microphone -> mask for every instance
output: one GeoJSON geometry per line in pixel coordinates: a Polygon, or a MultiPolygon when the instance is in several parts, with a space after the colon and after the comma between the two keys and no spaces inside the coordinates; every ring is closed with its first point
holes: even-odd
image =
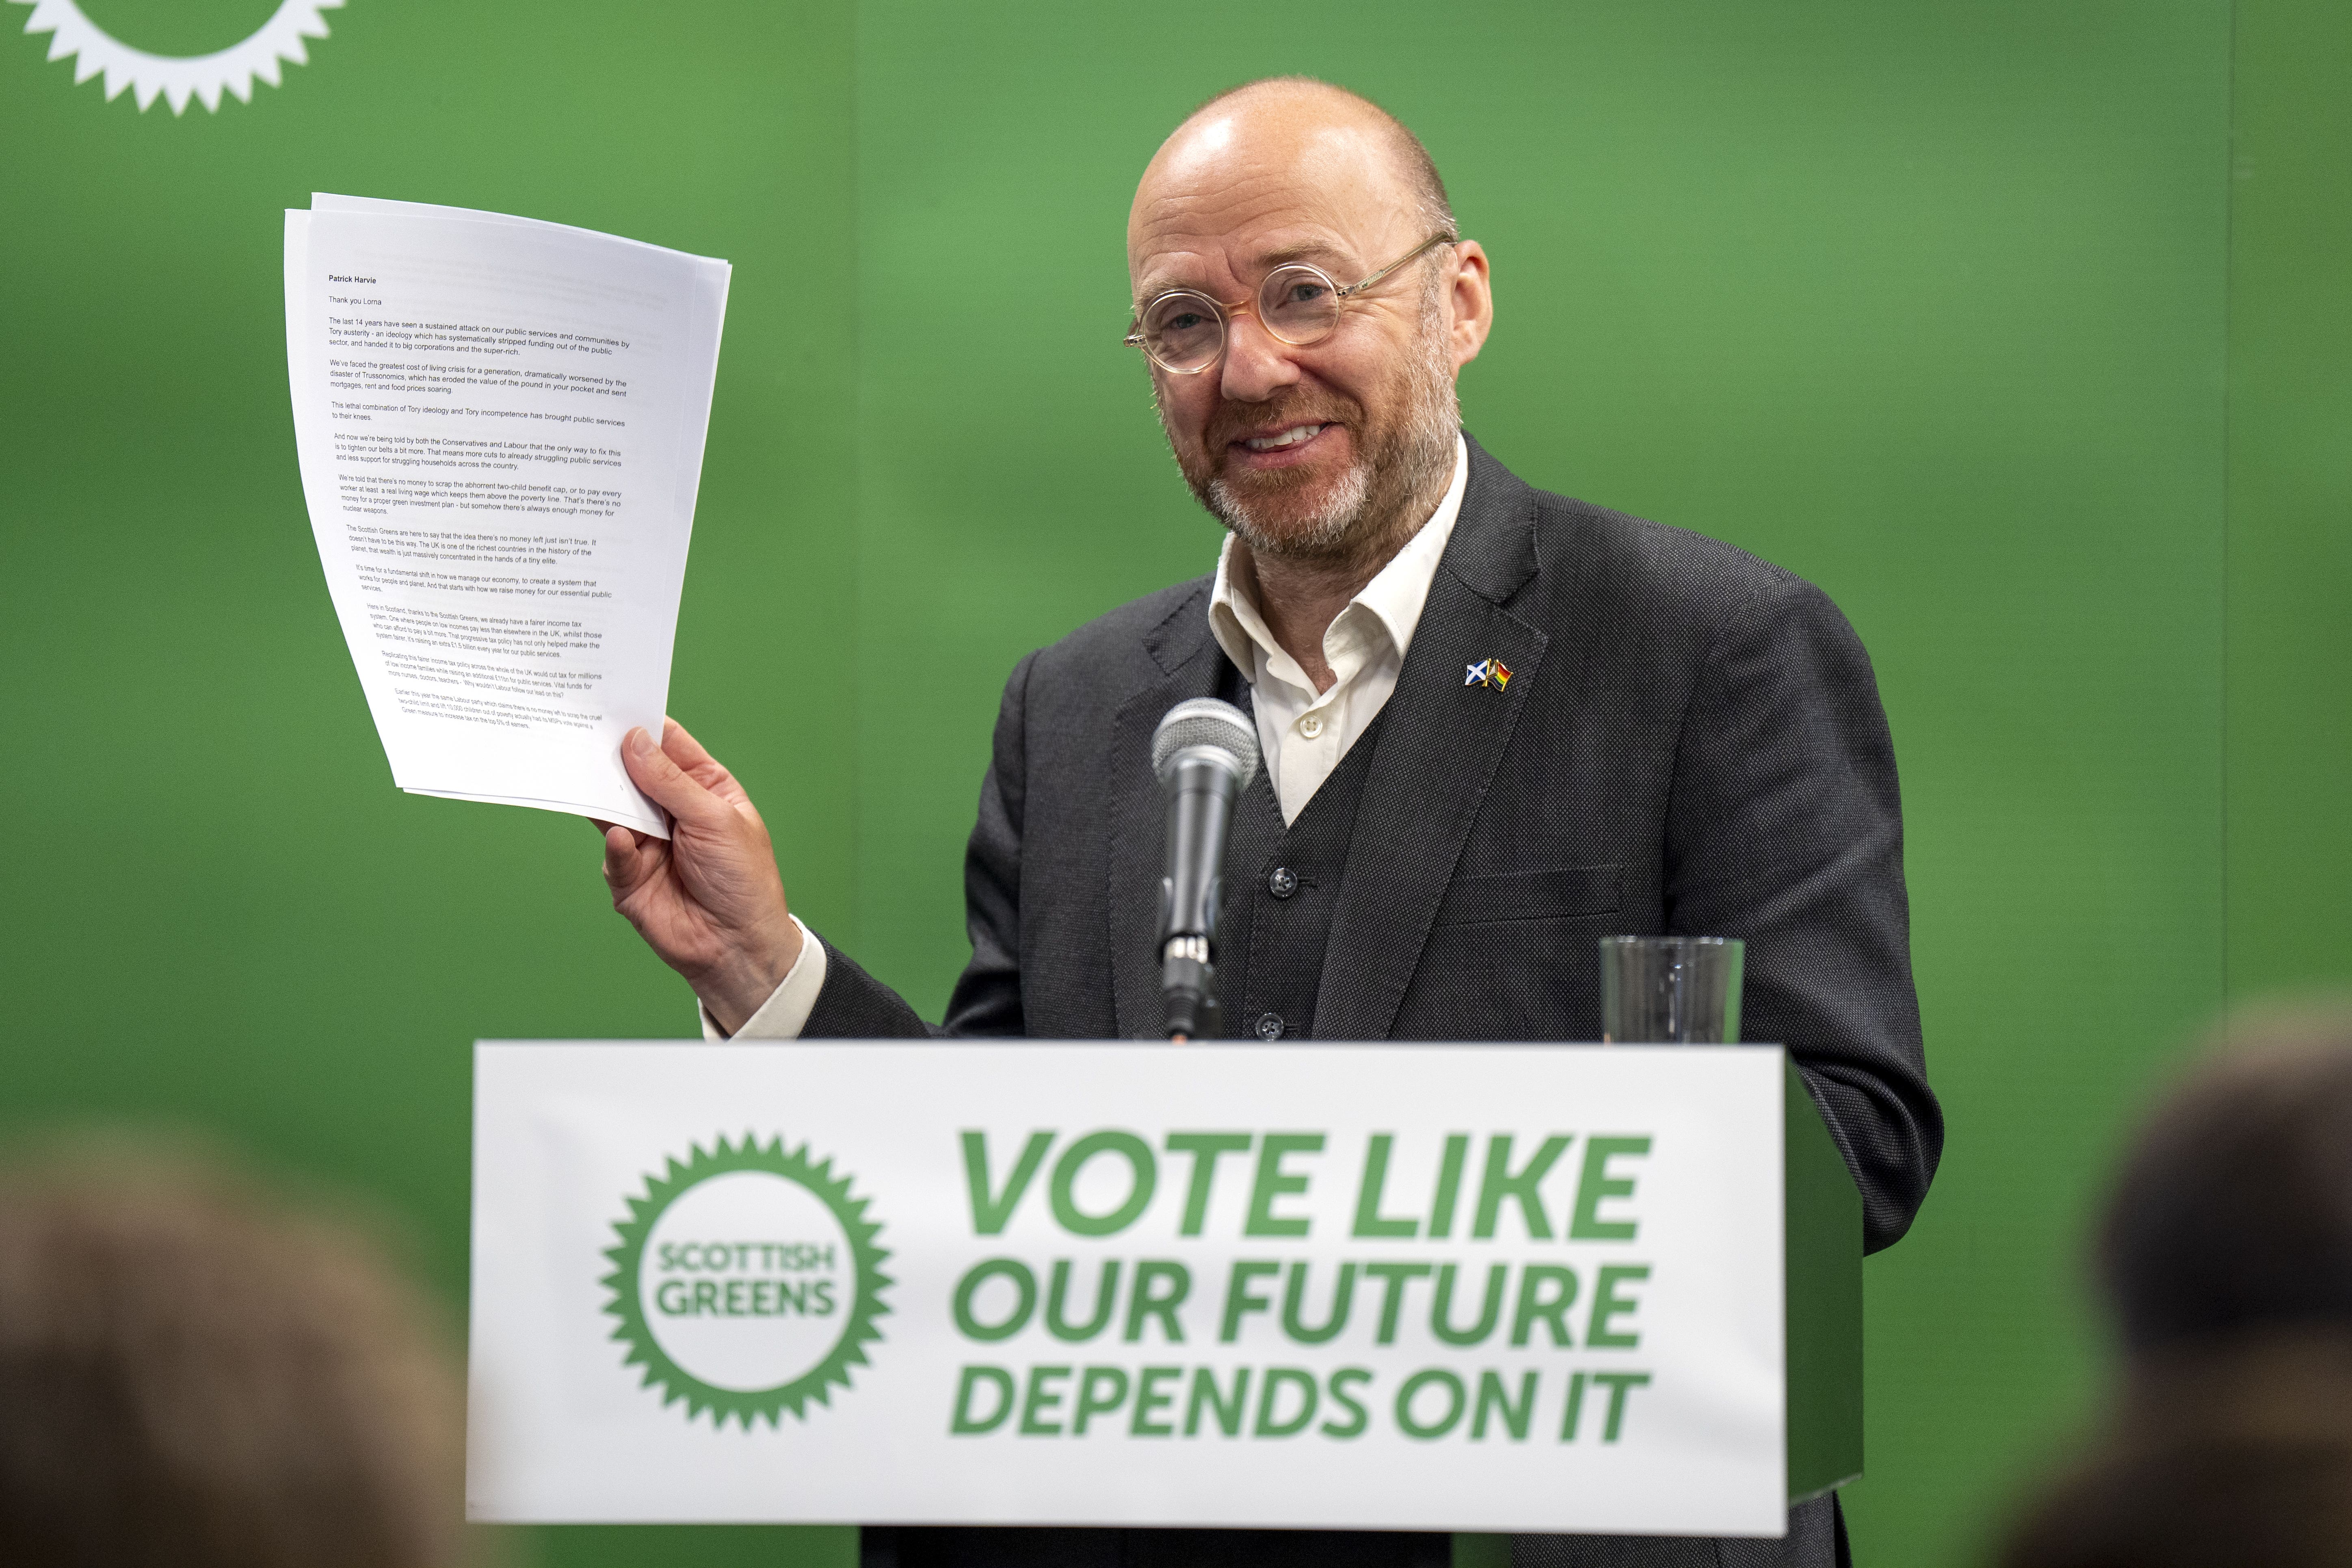
{"type": "Polygon", "coordinates": [[[1214,936],[1221,889],[1221,868],[1234,799],[1255,776],[1261,760],[1254,720],[1232,704],[1206,698],[1185,700],[1168,710],[1153,735],[1151,763],[1167,797],[1166,875],[1161,881],[1159,942],[1167,1033],[1172,1038],[1215,1037],[1216,1003],[1214,986],[1214,936]]]}

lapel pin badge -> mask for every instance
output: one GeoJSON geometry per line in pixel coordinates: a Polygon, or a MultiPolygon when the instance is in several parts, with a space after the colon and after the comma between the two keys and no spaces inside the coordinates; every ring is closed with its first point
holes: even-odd
{"type": "Polygon", "coordinates": [[[1485,687],[1498,690],[1506,689],[1513,673],[1497,658],[1490,658],[1465,666],[1465,686],[1485,687]]]}

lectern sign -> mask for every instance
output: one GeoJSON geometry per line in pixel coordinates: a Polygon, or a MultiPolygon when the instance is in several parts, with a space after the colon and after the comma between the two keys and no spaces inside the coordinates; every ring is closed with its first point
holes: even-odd
{"type": "Polygon", "coordinates": [[[1777,1534],[1792,1485],[1784,1296],[1782,1053],[1771,1047],[1681,1049],[870,1043],[771,1046],[484,1044],[478,1058],[471,1510],[489,1520],[1119,1523],[1777,1534]]]}

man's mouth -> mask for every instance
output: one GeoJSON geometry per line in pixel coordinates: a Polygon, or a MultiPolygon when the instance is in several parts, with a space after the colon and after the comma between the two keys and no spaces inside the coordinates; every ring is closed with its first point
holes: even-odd
{"type": "Polygon", "coordinates": [[[1271,452],[1304,444],[1328,426],[1323,423],[1309,423],[1293,426],[1269,436],[1246,437],[1240,444],[1254,452],[1271,452]]]}

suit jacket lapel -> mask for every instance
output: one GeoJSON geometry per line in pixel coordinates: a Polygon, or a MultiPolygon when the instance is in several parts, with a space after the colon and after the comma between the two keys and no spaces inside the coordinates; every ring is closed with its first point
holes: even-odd
{"type": "Polygon", "coordinates": [[[1386,1038],[1475,817],[1540,671],[1549,637],[1502,607],[1538,571],[1535,494],[1472,442],[1470,477],[1461,510],[1390,701],[1357,812],[1348,868],[1325,952],[1313,1033],[1318,1038],[1371,1040],[1386,1038]],[[1497,658],[1512,672],[1504,689],[1465,684],[1466,667],[1497,658]]]}
{"type": "Polygon", "coordinates": [[[1119,1038],[1154,1038],[1161,1033],[1163,1008],[1156,949],[1159,885],[1165,870],[1165,803],[1150,765],[1150,740],[1166,710],[1180,700],[1216,695],[1228,662],[1213,637],[1207,613],[1208,587],[1205,583],[1143,639],[1160,675],[1125,701],[1116,712],[1107,775],[1112,781],[1108,901],[1115,1018],[1119,1038]]]}

